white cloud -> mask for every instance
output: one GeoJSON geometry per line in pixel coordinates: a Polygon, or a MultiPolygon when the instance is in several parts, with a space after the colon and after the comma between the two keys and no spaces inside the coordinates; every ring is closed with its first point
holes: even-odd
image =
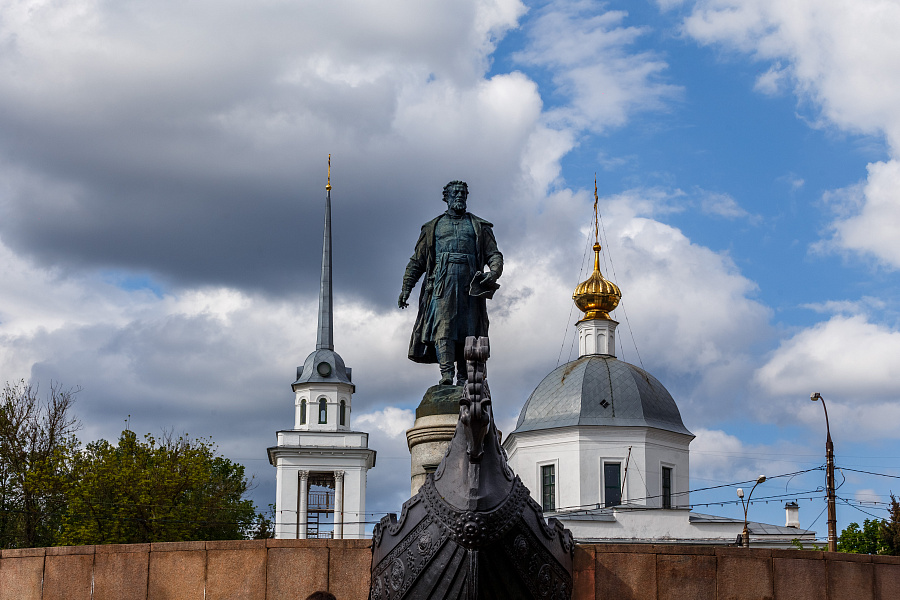
{"type": "Polygon", "coordinates": [[[407,430],[412,427],[415,420],[415,414],[413,410],[389,406],[379,411],[361,414],[354,417],[355,426],[364,430],[369,431],[377,429],[383,432],[390,438],[402,438],[405,442],[405,434],[407,430]]]}
{"type": "Polygon", "coordinates": [[[354,416],[351,420],[351,427],[357,431],[367,431],[369,435],[369,447],[377,450],[375,469],[369,472],[367,480],[367,511],[397,512],[404,501],[409,498],[411,469],[409,452],[405,433],[408,428],[412,427],[415,418],[414,411],[390,406],[383,409],[354,416]]]}
{"type": "Polygon", "coordinates": [[[638,37],[646,33],[642,28],[623,26],[627,13],[620,11],[609,11],[597,14],[590,3],[574,1],[562,1],[549,4],[534,18],[529,31],[531,44],[516,57],[524,64],[546,68],[552,72],[554,84],[569,100],[565,105],[548,111],[548,120],[558,126],[579,129],[603,130],[609,127],[622,125],[634,111],[664,108],[664,102],[680,95],[680,88],[660,81],[660,75],[668,66],[661,58],[650,52],[630,52],[638,37]]]}
{"type": "Polygon", "coordinates": [[[778,62],[765,73],[759,76],[754,86],[755,90],[768,95],[775,95],[783,91],[785,86],[789,83],[789,73],[781,67],[778,62]]]}
{"type": "MultiPolygon", "coordinates": [[[[758,469],[754,463],[746,464],[746,460],[739,464],[740,459],[746,459],[746,453],[743,442],[735,436],[720,430],[699,429],[694,432],[696,437],[691,444],[691,473],[694,478],[703,481],[730,482],[748,480],[756,477],[758,469]]],[[[693,483],[691,487],[702,487],[696,483],[693,483]]]]}
{"type": "Polygon", "coordinates": [[[696,437],[691,444],[691,464],[692,488],[699,488],[709,484],[754,481],[762,474],[770,478],[769,486],[776,485],[772,477],[801,470],[819,462],[818,457],[809,455],[809,448],[787,442],[778,442],[771,444],[749,444],[735,436],[724,431],[700,428],[694,432],[696,437]]]}
{"type": "Polygon", "coordinates": [[[778,396],[796,396],[804,398],[817,391],[828,397],[837,397],[849,402],[865,404],[877,400],[900,397],[900,365],[896,358],[900,353],[900,333],[885,326],[869,322],[864,315],[845,316],[837,315],[825,322],[801,331],[782,343],[772,354],[768,361],[755,373],[755,381],[765,392],[778,396]]]}
{"type": "Polygon", "coordinates": [[[675,372],[686,373],[709,373],[716,368],[740,360],[745,348],[765,334],[770,311],[753,298],[757,286],[741,274],[729,256],[693,243],[678,229],[639,215],[638,208],[644,202],[638,190],[612,198],[607,211],[607,232],[616,232],[609,241],[617,266],[618,283],[623,291],[623,300],[636,329],[635,333],[642,353],[675,372]]]}
{"type": "Polygon", "coordinates": [[[701,209],[704,213],[732,220],[735,219],[748,217],[749,213],[739,205],[735,199],[728,194],[722,193],[707,192],[702,194],[700,199],[701,205],[701,209]]]}
{"type": "Polygon", "coordinates": [[[898,154],[900,147],[900,73],[900,38],[896,34],[900,21],[900,4],[875,0],[800,0],[789,2],[778,0],[698,0],[684,23],[684,32],[704,44],[717,44],[774,63],[757,81],[756,89],[764,93],[775,93],[790,83],[799,100],[819,109],[821,125],[831,124],[850,132],[886,136],[892,160],[868,164],[868,180],[863,188],[858,212],[835,220],[833,243],[840,248],[873,256],[891,268],[900,268],[900,250],[893,239],[900,224],[900,210],[898,154]]]}
{"type": "MultiPolygon", "coordinates": [[[[728,256],[691,242],[680,230],[654,219],[649,215],[671,211],[670,198],[659,190],[637,190],[600,200],[607,235],[600,270],[622,288],[624,305],[612,314],[619,322],[620,359],[640,365],[632,340],[632,331],[644,366],[674,392],[684,417],[690,415],[689,428],[729,411],[738,398],[734,393],[752,373],[751,347],[768,337],[770,311],[755,299],[756,285],[741,274],[728,256]],[[611,254],[616,269],[607,260],[611,254]]],[[[574,323],[582,316],[571,300],[572,290],[592,269],[592,256],[586,230],[575,236],[571,233],[590,213],[591,199],[587,193],[562,191],[551,195],[544,209],[528,223],[528,229],[543,233],[529,238],[529,244],[506,256],[502,287],[490,307],[492,354],[490,372],[497,421],[508,425],[535,386],[556,366],[577,356],[577,344],[573,344],[574,323]]]]}
{"type": "Polygon", "coordinates": [[[809,402],[810,394],[818,392],[825,398],[831,430],[835,437],[846,440],[897,440],[900,435],[895,425],[900,416],[900,372],[896,357],[900,355],[900,331],[887,325],[873,321],[871,313],[884,307],[883,300],[865,297],[859,301],[831,301],[805,306],[819,312],[833,314],[828,320],[797,331],[769,354],[765,363],[755,371],[751,382],[759,391],[757,395],[767,401],[755,403],[751,408],[758,419],[771,422],[800,423],[817,430],[825,426],[821,402],[809,402]]]}
{"type": "Polygon", "coordinates": [[[818,313],[833,314],[847,314],[852,315],[861,314],[865,314],[874,309],[884,309],[887,305],[883,300],[874,297],[866,296],[857,301],[845,300],[830,300],[825,302],[804,304],[802,308],[807,308],[818,313]]]}
{"type": "Polygon", "coordinates": [[[859,489],[854,492],[854,497],[857,501],[870,503],[875,502],[884,502],[883,496],[878,494],[874,489],[867,488],[865,489],[859,489]]]}
{"type": "Polygon", "coordinates": [[[835,236],[833,242],[843,248],[874,256],[887,265],[894,268],[900,268],[900,244],[897,239],[897,233],[900,229],[900,160],[891,161],[868,164],[868,178],[862,191],[864,200],[858,213],[843,219],[837,220],[833,225],[835,236]]]}

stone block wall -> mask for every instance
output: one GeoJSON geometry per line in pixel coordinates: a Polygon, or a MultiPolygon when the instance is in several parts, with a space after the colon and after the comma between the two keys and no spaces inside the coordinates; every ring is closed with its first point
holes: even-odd
{"type": "MultiPolygon", "coordinates": [[[[189,542],[3,550],[0,556],[0,600],[302,600],[315,590],[330,590],[340,600],[366,600],[368,591],[371,556],[370,540],[261,540],[247,541],[189,542]]],[[[900,596],[900,558],[808,551],[700,546],[601,544],[576,547],[574,600],[819,600],[897,600],[900,596]]]]}
{"type": "Polygon", "coordinates": [[[876,556],[812,551],[702,546],[600,544],[577,546],[574,599],[581,600],[686,600],[690,599],[735,600],[887,600],[900,598],[900,557],[876,556]]]}
{"type": "Polygon", "coordinates": [[[0,556],[0,600],[302,600],[316,590],[329,590],[342,600],[367,600],[371,559],[370,540],[274,540],[187,542],[4,550],[0,556]]]}

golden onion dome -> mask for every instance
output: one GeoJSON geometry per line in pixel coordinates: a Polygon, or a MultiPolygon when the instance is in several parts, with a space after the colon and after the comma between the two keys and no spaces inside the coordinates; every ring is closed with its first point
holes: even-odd
{"type": "Polygon", "coordinates": [[[618,286],[604,278],[600,271],[599,264],[599,255],[601,247],[599,243],[595,243],[593,249],[595,253],[594,270],[588,279],[578,285],[573,294],[573,299],[577,307],[585,314],[582,320],[599,319],[611,319],[609,312],[616,308],[621,298],[621,292],[618,286]]]}

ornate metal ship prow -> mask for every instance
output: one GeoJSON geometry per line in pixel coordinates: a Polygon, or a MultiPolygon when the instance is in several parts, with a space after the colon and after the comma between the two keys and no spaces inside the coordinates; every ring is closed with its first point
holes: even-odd
{"type": "Polygon", "coordinates": [[[540,505],[531,498],[528,490],[508,466],[493,419],[490,395],[486,378],[486,364],[489,354],[488,337],[466,339],[467,380],[460,403],[460,418],[448,451],[434,474],[428,476],[421,490],[404,504],[399,520],[393,515],[383,518],[374,530],[370,600],[503,600],[520,599],[567,600],[571,597],[574,542],[571,534],[555,518],[545,522],[540,505]]]}

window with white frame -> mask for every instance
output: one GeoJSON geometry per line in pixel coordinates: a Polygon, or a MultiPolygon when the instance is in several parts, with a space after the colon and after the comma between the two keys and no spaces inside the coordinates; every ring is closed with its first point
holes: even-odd
{"type": "Polygon", "coordinates": [[[542,510],[547,512],[556,510],[556,504],[555,497],[556,493],[555,472],[555,464],[549,464],[540,466],[541,482],[541,500],[542,510]]]}
{"type": "Polygon", "coordinates": [[[604,506],[608,507],[617,506],[622,503],[622,493],[621,478],[622,466],[620,462],[604,462],[603,465],[604,506]]]}
{"type": "Polygon", "coordinates": [[[672,496],[673,474],[673,468],[669,466],[661,466],[661,493],[662,507],[667,509],[672,508],[672,496]]]}

